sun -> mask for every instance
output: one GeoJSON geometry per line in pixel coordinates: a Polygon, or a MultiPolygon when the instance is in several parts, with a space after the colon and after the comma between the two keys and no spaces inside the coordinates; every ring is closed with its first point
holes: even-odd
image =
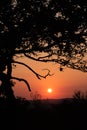
{"type": "Polygon", "coordinates": [[[53,89],[52,91],[52,88],[48,88],[47,91],[48,93],[52,93],[53,89]]]}

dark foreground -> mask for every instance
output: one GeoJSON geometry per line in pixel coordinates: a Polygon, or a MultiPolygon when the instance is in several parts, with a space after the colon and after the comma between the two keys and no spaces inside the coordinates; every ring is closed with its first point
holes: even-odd
{"type": "Polygon", "coordinates": [[[13,103],[5,101],[7,100],[0,99],[0,129],[4,130],[5,129],[10,130],[8,129],[15,130],[87,130],[87,101],[80,101],[82,102],[76,101],[77,102],[73,101],[72,102],[66,101],[59,104],[49,104],[48,102],[44,104],[42,102],[38,102],[38,101],[34,102],[33,101],[33,105],[31,105],[32,103],[28,102],[30,101],[20,100],[19,99],[15,102],[13,103]]]}

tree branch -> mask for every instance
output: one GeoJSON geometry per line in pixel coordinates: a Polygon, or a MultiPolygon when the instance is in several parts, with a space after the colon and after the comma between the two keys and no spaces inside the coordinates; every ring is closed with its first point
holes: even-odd
{"type": "Polygon", "coordinates": [[[43,69],[48,71],[49,72],[45,75],[41,75],[36,72],[30,67],[24,63],[23,62],[13,61],[13,63],[21,64],[22,65],[26,67],[34,73],[38,79],[45,78],[48,76],[50,76],[54,74],[50,74],[50,70],[46,69],[43,69]]]}
{"type": "Polygon", "coordinates": [[[37,58],[37,59],[26,54],[24,54],[25,56],[33,60],[43,62],[58,62],[58,59],[40,59],[42,58],[46,58],[48,56],[42,57],[37,58]]]}
{"type": "Polygon", "coordinates": [[[27,80],[23,79],[23,78],[11,77],[11,79],[15,79],[16,80],[25,82],[25,83],[27,86],[29,91],[31,91],[29,83],[28,84],[27,80]]]}

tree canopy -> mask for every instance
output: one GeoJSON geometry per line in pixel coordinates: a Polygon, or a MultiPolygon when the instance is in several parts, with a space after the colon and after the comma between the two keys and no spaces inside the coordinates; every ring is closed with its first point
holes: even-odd
{"type": "MultiPolygon", "coordinates": [[[[39,74],[27,65],[24,63],[20,63],[22,62],[15,61],[15,56],[23,54],[26,57],[36,61],[45,62],[54,62],[60,64],[61,66],[65,66],[70,68],[79,70],[83,72],[87,72],[87,4],[86,0],[77,0],[79,1],[73,0],[4,0],[0,2],[0,72],[1,74],[0,79],[3,83],[2,77],[3,77],[7,76],[10,83],[10,79],[16,79],[20,81],[24,81],[30,89],[28,82],[24,79],[15,77],[12,77],[12,67],[13,63],[17,64],[21,64],[25,66],[30,70],[40,79],[41,77],[46,78],[49,74],[50,76],[50,72],[48,69],[48,73],[44,76],[43,76],[39,74]],[[7,73],[5,74],[2,72],[7,69],[7,73]],[[4,74],[5,76],[2,75],[4,74]]],[[[62,68],[60,68],[61,72],[62,68]]]]}

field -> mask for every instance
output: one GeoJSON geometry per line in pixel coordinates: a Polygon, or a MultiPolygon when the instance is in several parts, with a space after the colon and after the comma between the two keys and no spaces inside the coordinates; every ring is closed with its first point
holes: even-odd
{"type": "Polygon", "coordinates": [[[56,130],[72,130],[70,129],[77,130],[86,130],[87,128],[87,119],[86,121],[87,115],[87,101],[75,101],[72,99],[64,99],[58,100],[58,104],[57,101],[57,100],[48,101],[50,100],[40,101],[42,100],[34,101],[29,101],[22,99],[17,99],[17,101],[13,103],[14,102],[9,102],[5,99],[1,98],[0,101],[0,126],[2,129],[21,130],[51,130],[49,129],[56,130]],[[54,103],[55,102],[57,103],[54,103]]]}

